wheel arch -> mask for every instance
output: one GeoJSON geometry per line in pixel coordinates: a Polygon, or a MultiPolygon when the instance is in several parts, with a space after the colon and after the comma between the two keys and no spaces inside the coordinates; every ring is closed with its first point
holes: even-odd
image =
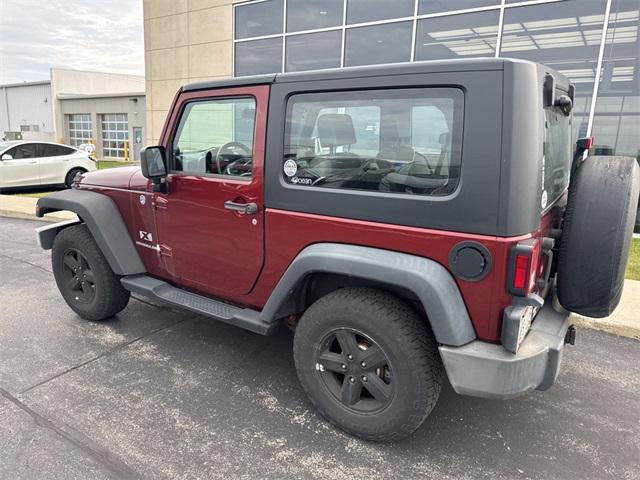
{"type": "Polygon", "coordinates": [[[48,213],[65,210],[70,211],[77,214],[80,220],[60,223],[38,229],[38,242],[44,250],[52,248],[55,237],[61,230],[75,224],[82,223],[86,224],[112,269],[118,275],[133,275],[147,272],[136,249],[122,217],[115,202],[109,197],[99,193],[82,190],[72,189],[54,193],[46,197],[40,198],[37,203],[36,216],[41,217],[48,213]]]}
{"type": "Polygon", "coordinates": [[[292,262],[278,283],[262,311],[261,320],[270,323],[289,315],[301,312],[317,298],[343,286],[365,285],[390,291],[424,312],[438,342],[442,344],[456,346],[464,345],[477,337],[460,292],[450,273],[441,264],[426,258],[382,249],[331,243],[322,243],[306,247],[292,262]]]}

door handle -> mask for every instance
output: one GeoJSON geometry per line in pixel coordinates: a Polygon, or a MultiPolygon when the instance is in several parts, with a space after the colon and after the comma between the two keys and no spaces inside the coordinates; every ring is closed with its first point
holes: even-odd
{"type": "Polygon", "coordinates": [[[256,203],[238,203],[231,201],[227,201],[223,204],[226,209],[246,214],[254,214],[258,212],[258,207],[256,203]]]}

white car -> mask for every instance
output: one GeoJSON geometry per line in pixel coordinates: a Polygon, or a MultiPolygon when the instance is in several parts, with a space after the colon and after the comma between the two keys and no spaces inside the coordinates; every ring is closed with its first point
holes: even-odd
{"type": "Polygon", "coordinates": [[[24,141],[0,142],[0,189],[62,185],[70,187],[77,173],[96,170],[96,161],[87,153],[74,147],[48,142],[24,141]]]}

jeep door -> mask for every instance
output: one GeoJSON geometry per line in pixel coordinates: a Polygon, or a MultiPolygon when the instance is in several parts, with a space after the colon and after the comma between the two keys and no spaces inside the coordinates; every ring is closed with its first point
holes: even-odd
{"type": "Polygon", "coordinates": [[[263,261],[263,173],[265,133],[269,85],[182,92],[175,102],[168,125],[173,126],[165,129],[162,142],[166,149],[169,172],[167,179],[168,192],[155,194],[156,215],[161,252],[168,271],[173,272],[182,285],[215,296],[232,297],[250,292],[260,272],[263,261]]]}

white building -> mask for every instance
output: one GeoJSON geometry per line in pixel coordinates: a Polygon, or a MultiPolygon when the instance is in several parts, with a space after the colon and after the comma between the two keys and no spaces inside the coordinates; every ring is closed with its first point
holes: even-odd
{"type": "Polygon", "coordinates": [[[0,85],[0,137],[48,140],[76,146],[83,143],[95,143],[98,158],[129,160],[139,160],[138,154],[143,142],[146,110],[144,77],[140,76],[61,69],[50,69],[50,80],[15,84],[0,85]]]}

